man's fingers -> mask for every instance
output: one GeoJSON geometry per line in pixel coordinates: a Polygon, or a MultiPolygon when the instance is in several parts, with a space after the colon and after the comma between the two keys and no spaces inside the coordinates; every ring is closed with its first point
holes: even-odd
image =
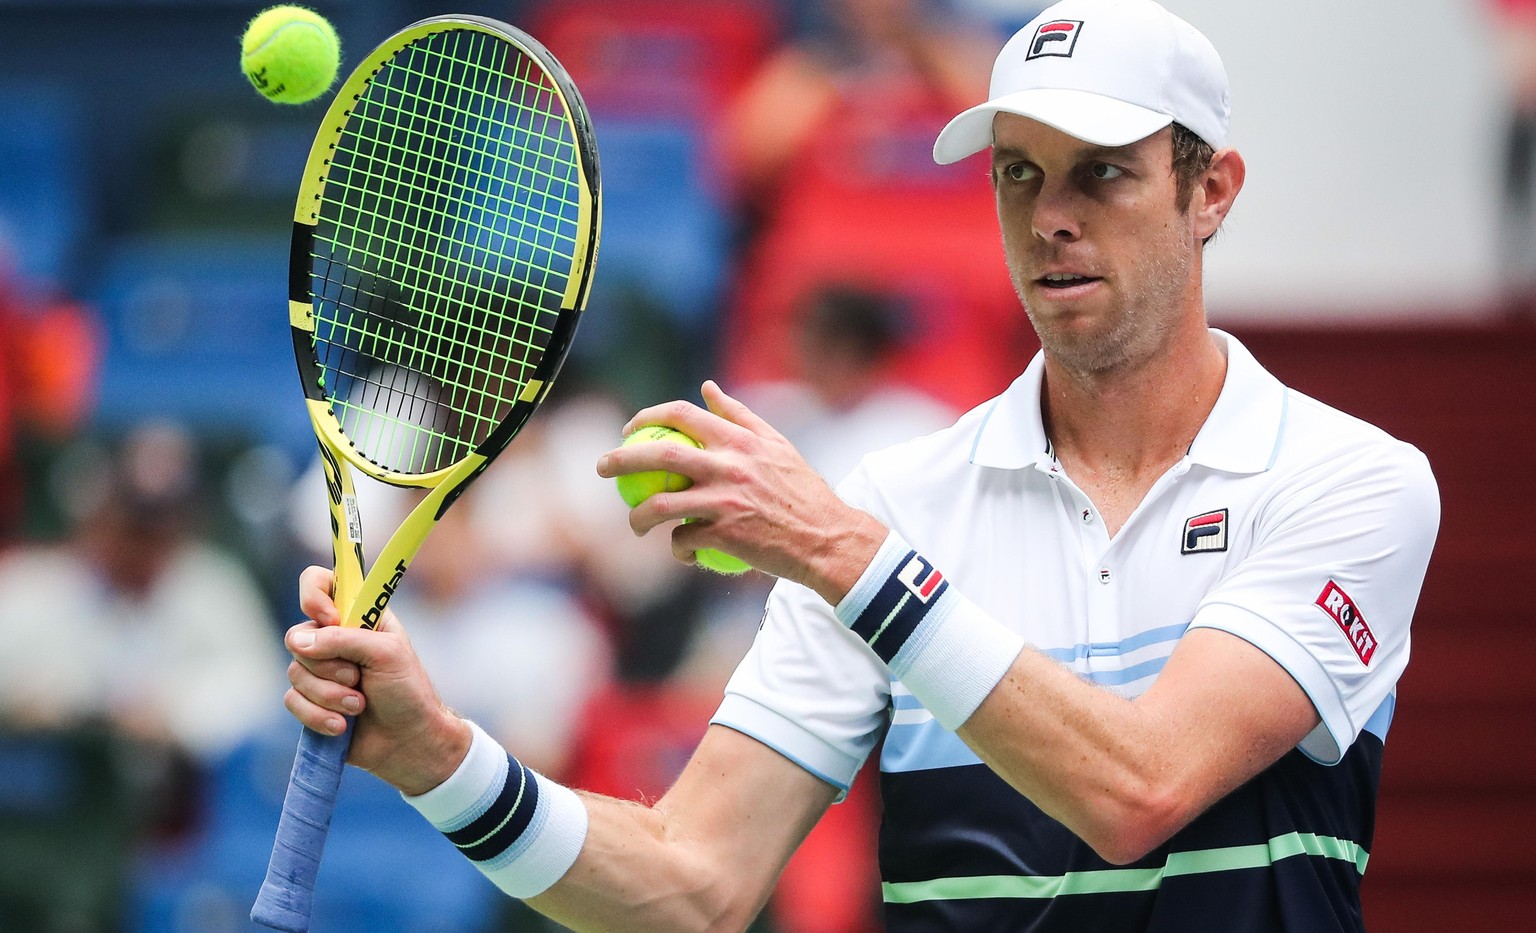
{"type": "Polygon", "coordinates": [[[643,409],[632,417],[621,433],[626,436],[640,427],[651,424],[663,424],[684,432],[709,447],[723,445],[739,438],[741,429],[763,436],[778,437],[778,431],[744,404],[728,394],[714,380],[708,380],[701,387],[705,408],[683,400],[675,400],[643,409]]]}
{"type": "Polygon", "coordinates": [[[596,465],[600,476],[611,478],[626,474],[654,471],[660,471],[688,477],[697,483],[710,479],[715,470],[714,460],[704,451],[681,442],[663,441],[622,446],[601,456],[596,465]]]}
{"type": "Polygon", "coordinates": [[[284,695],[284,705],[291,714],[305,726],[317,732],[328,735],[340,735],[345,729],[345,718],[312,702],[295,688],[290,688],[284,695]]]}
{"type": "Polygon", "coordinates": [[[373,666],[378,659],[391,650],[396,639],[386,637],[383,632],[321,624],[310,620],[291,627],[285,636],[285,645],[295,657],[307,662],[338,659],[363,667],[373,666]]]}
{"type": "Polygon", "coordinates": [[[323,625],[338,625],[340,620],[332,595],[334,583],[334,574],[331,569],[318,566],[310,566],[301,573],[299,581],[299,602],[301,610],[307,617],[323,625]]]}
{"type": "Polygon", "coordinates": [[[702,387],[702,395],[710,411],[724,419],[745,428],[760,437],[778,438],[780,434],[772,426],[740,401],[729,395],[714,380],[707,380],[702,387]]]}
{"type": "Polygon", "coordinates": [[[293,663],[301,665],[318,677],[347,687],[358,687],[361,681],[361,669],[353,662],[337,659],[318,660],[296,656],[293,663]]]}
{"type": "Polygon", "coordinates": [[[326,710],[353,715],[360,713],[366,704],[364,696],[358,691],[314,671],[298,660],[289,664],[288,673],[290,684],[308,701],[326,710]]]}

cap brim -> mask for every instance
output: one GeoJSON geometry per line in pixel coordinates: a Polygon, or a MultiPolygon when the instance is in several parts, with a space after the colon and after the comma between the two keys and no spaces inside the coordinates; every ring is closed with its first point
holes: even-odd
{"type": "Polygon", "coordinates": [[[1018,91],[966,110],[954,118],[938,135],[933,150],[934,160],[941,165],[956,162],[991,146],[993,119],[998,112],[1010,113],[1035,120],[1096,146],[1126,146],[1149,136],[1174,122],[1172,116],[1118,100],[1082,90],[1054,88],[1037,88],[1018,91]]]}

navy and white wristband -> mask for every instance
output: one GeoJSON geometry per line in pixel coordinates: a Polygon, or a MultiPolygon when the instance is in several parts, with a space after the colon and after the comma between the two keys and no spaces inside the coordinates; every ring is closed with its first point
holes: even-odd
{"type": "Polygon", "coordinates": [[[951,587],[940,572],[892,530],[865,572],[835,609],[836,617],[871,648],[942,726],[952,731],[959,728],[997,685],[1026,644],[1021,636],[997,622],[951,587]]]}
{"type": "Polygon", "coordinates": [[[576,860],[586,836],[589,818],[585,806],[575,792],[525,767],[476,725],[470,722],[473,736],[468,755],[454,774],[436,788],[407,800],[504,892],[520,900],[540,894],[559,880],[576,860]]]}

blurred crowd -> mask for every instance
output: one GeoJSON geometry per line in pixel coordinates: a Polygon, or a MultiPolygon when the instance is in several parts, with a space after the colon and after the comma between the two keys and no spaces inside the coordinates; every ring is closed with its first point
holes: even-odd
{"type": "MultiPolygon", "coordinates": [[[[874,0],[798,3],[763,0],[550,0],[475,9],[527,28],[570,67],[592,110],[604,167],[605,228],[597,281],[571,360],[550,402],[432,535],[394,604],[447,700],[541,770],[571,785],[625,797],[658,797],[681,769],[756,628],[769,579],[719,577],[675,562],[663,535],[632,537],[621,500],[593,465],[638,406],[696,394],[700,379],[714,376],[786,432],[832,482],[869,450],[936,429],[1007,384],[1033,348],[999,261],[982,163],[937,168],[928,153],[943,121],[984,94],[991,51],[1042,4],[874,0]]],[[[288,361],[282,308],[287,205],[318,109],[275,115],[240,86],[232,63],[226,97],[156,116],[155,172],[113,174],[92,161],[89,87],[0,78],[0,113],[17,132],[0,142],[0,780],[0,931],[239,930],[264,866],[296,727],[283,714],[283,630],[296,619],[296,571],[330,559],[326,496],[288,361]]],[[[498,895],[376,781],[349,773],[321,881],[317,930],[542,930],[547,925],[498,895]]],[[[866,777],[794,860],[758,930],[797,933],[876,930],[875,793],[866,777]]],[[[366,545],[377,549],[413,502],[413,492],[361,483],[366,545]]],[[[416,2],[367,22],[378,34],[439,9],[416,2]]],[[[255,9],[225,3],[226,45],[255,9]]],[[[317,4],[348,36],[349,4],[317,4]]]]}

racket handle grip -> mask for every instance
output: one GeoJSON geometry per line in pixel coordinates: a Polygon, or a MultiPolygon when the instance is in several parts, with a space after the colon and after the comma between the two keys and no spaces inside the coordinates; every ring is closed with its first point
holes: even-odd
{"type": "Polygon", "coordinates": [[[307,933],[311,920],[316,879],[354,727],[352,717],[347,717],[347,728],[338,736],[327,736],[305,727],[301,735],[274,842],[267,873],[250,914],[253,922],[287,933],[307,933]]]}

